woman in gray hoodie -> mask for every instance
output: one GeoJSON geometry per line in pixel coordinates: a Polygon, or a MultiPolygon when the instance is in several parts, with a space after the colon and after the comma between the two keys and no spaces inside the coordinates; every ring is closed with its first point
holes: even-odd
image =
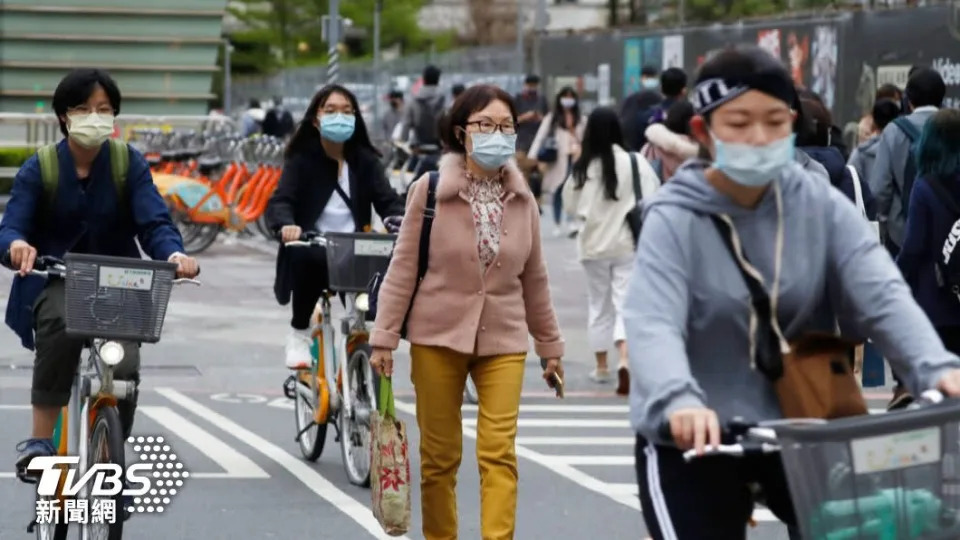
{"type": "Polygon", "coordinates": [[[734,462],[722,457],[686,464],[680,451],[720,444],[721,424],[735,417],[758,421],[783,417],[772,382],[753,366],[755,316],[745,280],[714,219],[722,220],[732,230],[733,240],[768,291],[776,315],[770,323],[782,343],[812,331],[833,332],[838,319],[849,324],[855,333],[872,339],[915,394],[935,387],[950,395],[960,395],[960,359],[946,351],[894,264],[852,202],[822,178],[808,174],[794,160],[793,82],[781,62],[756,46],[723,50],[702,66],[693,99],[698,114],[691,120],[692,134],[706,149],[712,160],[687,162],[644,206],[643,226],[633,276],[624,307],[632,382],[630,401],[632,426],[637,433],[636,459],[641,503],[649,534],[655,539],[743,538],[754,504],[749,484],[761,483],[769,509],[789,526],[796,521],[778,456],[750,456],[734,462]],[[670,438],[660,432],[663,424],[670,425],[670,438]]]}

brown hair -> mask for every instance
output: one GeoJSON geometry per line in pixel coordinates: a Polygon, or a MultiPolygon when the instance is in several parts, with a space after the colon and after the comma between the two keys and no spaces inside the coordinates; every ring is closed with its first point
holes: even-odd
{"type": "Polygon", "coordinates": [[[443,142],[451,152],[462,154],[466,153],[464,142],[458,135],[458,128],[465,129],[467,121],[472,114],[488,106],[491,102],[499,100],[507,104],[515,124],[517,120],[517,113],[512,97],[498,86],[483,84],[472,86],[465,90],[455,101],[445,120],[440,126],[441,130],[440,134],[443,142]]]}

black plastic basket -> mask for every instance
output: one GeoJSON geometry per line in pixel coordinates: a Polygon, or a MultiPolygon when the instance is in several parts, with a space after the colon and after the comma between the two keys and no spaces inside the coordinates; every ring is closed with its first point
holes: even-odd
{"type": "Polygon", "coordinates": [[[69,336],[88,338],[119,339],[145,343],[155,343],[159,341],[177,265],[173,263],[126,258],[68,253],[65,258],[67,273],[65,283],[66,331],[69,336]]]}
{"type": "Polygon", "coordinates": [[[329,288],[333,291],[351,293],[366,292],[371,279],[375,273],[385,274],[389,265],[397,235],[389,234],[363,233],[324,233],[327,240],[326,251],[329,275],[329,288]]]}
{"type": "Polygon", "coordinates": [[[843,539],[868,540],[943,540],[960,538],[960,401],[950,400],[941,404],[918,409],[837,420],[821,425],[777,427],[776,431],[782,447],[782,457],[797,517],[803,538],[811,540],[843,539]]]}

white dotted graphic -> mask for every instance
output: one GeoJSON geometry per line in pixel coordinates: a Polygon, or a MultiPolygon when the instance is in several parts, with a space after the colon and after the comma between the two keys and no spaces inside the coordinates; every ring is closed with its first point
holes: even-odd
{"type": "Polygon", "coordinates": [[[139,497],[133,497],[131,505],[125,509],[130,513],[163,513],[165,509],[171,502],[171,498],[177,494],[177,489],[183,486],[183,479],[189,478],[189,472],[185,470],[183,463],[179,462],[177,454],[173,453],[170,445],[165,442],[163,436],[131,436],[127,440],[135,454],[139,456],[141,462],[151,464],[154,469],[152,473],[153,480],[148,492],[139,497]]]}

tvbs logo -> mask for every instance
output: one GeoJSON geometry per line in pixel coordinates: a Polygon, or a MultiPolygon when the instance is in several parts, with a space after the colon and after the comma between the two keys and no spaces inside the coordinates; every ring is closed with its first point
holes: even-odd
{"type": "Polygon", "coordinates": [[[88,487],[87,496],[91,498],[111,498],[123,496],[128,512],[156,512],[161,513],[182,486],[189,473],[161,437],[130,437],[128,441],[140,458],[140,462],[129,465],[125,468],[113,463],[95,463],[78,479],[77,470],[80,460],[78,456],[46,456],[33,458],[28,466],[29,470],[42,473],[36,490],[40,497],[74,497],[80,494],[84,487],[88,487]]]}

